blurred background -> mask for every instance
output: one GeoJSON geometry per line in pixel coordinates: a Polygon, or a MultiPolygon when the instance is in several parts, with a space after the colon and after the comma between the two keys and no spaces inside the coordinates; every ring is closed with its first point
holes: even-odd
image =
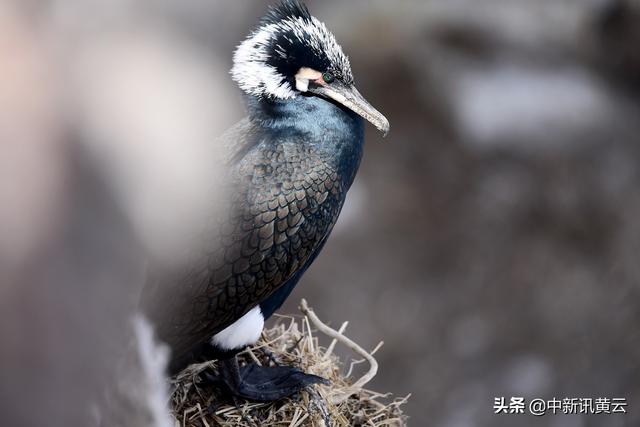
{"type": "MultiPolygon", "coordinates": [[[[524,426],[611,427],[640,425],[640,191],[640,2],[633,0],[323,0],[307,1],[313,13],[333,30],[351,60],[359,90],[391,120],[392,132],[384,140],[370,127],[363,164],[331,239],[281,312],[294,313],[302,296],[335,327],[349,319],[348,335],[368,349],[385,340],[377,355],[381,369],[370,388],[412,396],[406,408],[412,425],[447,427],[524,426]],[[591,397],[627,398],[627,415],[493,415],[494,397],[538,398],[591,397]]],[[[228,75],[233,51],[265,11],[269,1],[226,2],[213,0],[13,1],[0,5],[0,325],[1,405],[7,425],[84,425],[82,415],[68,408],[79,399],[91,400],[93,385],[114,374],[111,358],[122,344],[121,332],[142,284],[147,253],[175,263],[188,245],[191,227],[212,197],[208,184],[216,178],[206,159],[216,156],[213,138],[244,115],[242,97],[228,75]],[[66,374],[83,372],[76,385],[66,374]]]]}

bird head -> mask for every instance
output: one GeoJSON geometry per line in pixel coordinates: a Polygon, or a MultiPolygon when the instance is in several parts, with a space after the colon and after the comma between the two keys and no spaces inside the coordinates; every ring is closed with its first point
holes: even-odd
{"type": "Polygon", "coordinates": [[[387,119],[364,99],[356,88],[348,57],[344,53],[334,36],[323,23],[311,15],[306,6],[298,0],[283,0],[278,6],[271,8],[255,30],[238,47],[234,55],[234,64],[231,71],[232,77],[243,91],[252,96],[262,99],[275,99],[286,100],[301,96],[317,96],[338,103],[351,110],[370,122],[386,135],[390,127],[387,119]]]}

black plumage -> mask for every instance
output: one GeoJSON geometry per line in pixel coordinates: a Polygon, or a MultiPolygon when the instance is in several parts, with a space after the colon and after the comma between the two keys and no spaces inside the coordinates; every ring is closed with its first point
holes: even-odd
{"type": "MultiPolygon", "coordinates": [[[[340,49],[330,33],[297,1],[287,0],[268,14],[250,37],[245,49],[256,49],[258,44],[251,41],[251,37],[261,40],[263,52],[269,53],[262,63],[250,50],[236,52],[235,79],[248,95],[248,117],[231,129],[217,142],[226,148],[228,172],[222,211],[218,216],[210,252],[194,260],[192,268],[177,276],[164,277],[148,286],[146,292],[146,310],[158,328],[159,337],[172,347],[171,370],[175,372],[190,363],[208,347],[212,337],[234,323],[258,304],[265,319],[281,305],[326,242],[338,217],[361,160],[364,141],[364,116],[383,130],[388,129],[388,122],[355,91],[348,61],[342,52],[326,52],[322,50],[340,49]],[[260,68],[273,79],[257,82],[240,80],[260,75],[260,68]],[[301,86],[296,84],[307,75],[300,70],[313,69],[312,77],[301,86]],[[324,89],[338,91],[343,98],[324,93],[324,89]],[[320,73],[331,73],[332,87],[320,73]]],[[[241,349],[217,349],[223,351],[241,349]]]]}

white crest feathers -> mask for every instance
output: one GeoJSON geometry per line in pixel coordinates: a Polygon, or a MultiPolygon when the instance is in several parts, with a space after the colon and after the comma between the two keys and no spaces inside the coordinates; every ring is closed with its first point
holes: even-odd
{"type": "Polygon", "coordinates": [[[289,42],[293,41],[302,43],[316,55],[325,56],[333,66],[341,70],[347,80],[352,80],[350,64],[347,57],[333,35],[324,24],[314,17],[307,18],[299,17],[290,17],[281,21],[264,23],[249,35],[247,39],[240,44],[234,53],[234,63],[231,73],[233,79],[243,91],[250,95],[262,98],[273,98],[286,99],[295,98],[296,92],[289,80],[268,63],[269,55],[276,55],[286,59],[288,54],[283,46],[277,44],[273,46],[279,37],[285,37],[289,42]],[[298,40],[291,40],[293,36],[298,40]]]}

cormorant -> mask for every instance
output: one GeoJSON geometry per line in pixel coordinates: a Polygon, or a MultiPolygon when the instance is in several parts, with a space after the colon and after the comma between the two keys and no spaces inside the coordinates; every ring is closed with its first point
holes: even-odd
{"type": "Polygon", "coordinates": [[[260,338],[264,323],[282,304],[324,245],[338,217],[361,160],[364,141],[364,117],[386,135],[390,122],[361,96],[355,87],[349,60],[325,25],[310,14],[306,6],[298,0],[284,0],[263,17],[258,26],[235,51],[231,77],[247,95],[249,116],[225,133],[220,143],[226,147],[231,190],[223,203],[226,208],[222,226],[215,236],[214,248],[190,271],[163,288],[152,284],[147,286],[146,311],[157,326],[159,338],[168,343],[172,350],[171,371],[176,373],[205,352],[222,360],[224,381],[234,395],[261,401],[276,400],[323,379],[286,366],[266,367],[251,365],[240,368],[234,355],[260,338]]]}

